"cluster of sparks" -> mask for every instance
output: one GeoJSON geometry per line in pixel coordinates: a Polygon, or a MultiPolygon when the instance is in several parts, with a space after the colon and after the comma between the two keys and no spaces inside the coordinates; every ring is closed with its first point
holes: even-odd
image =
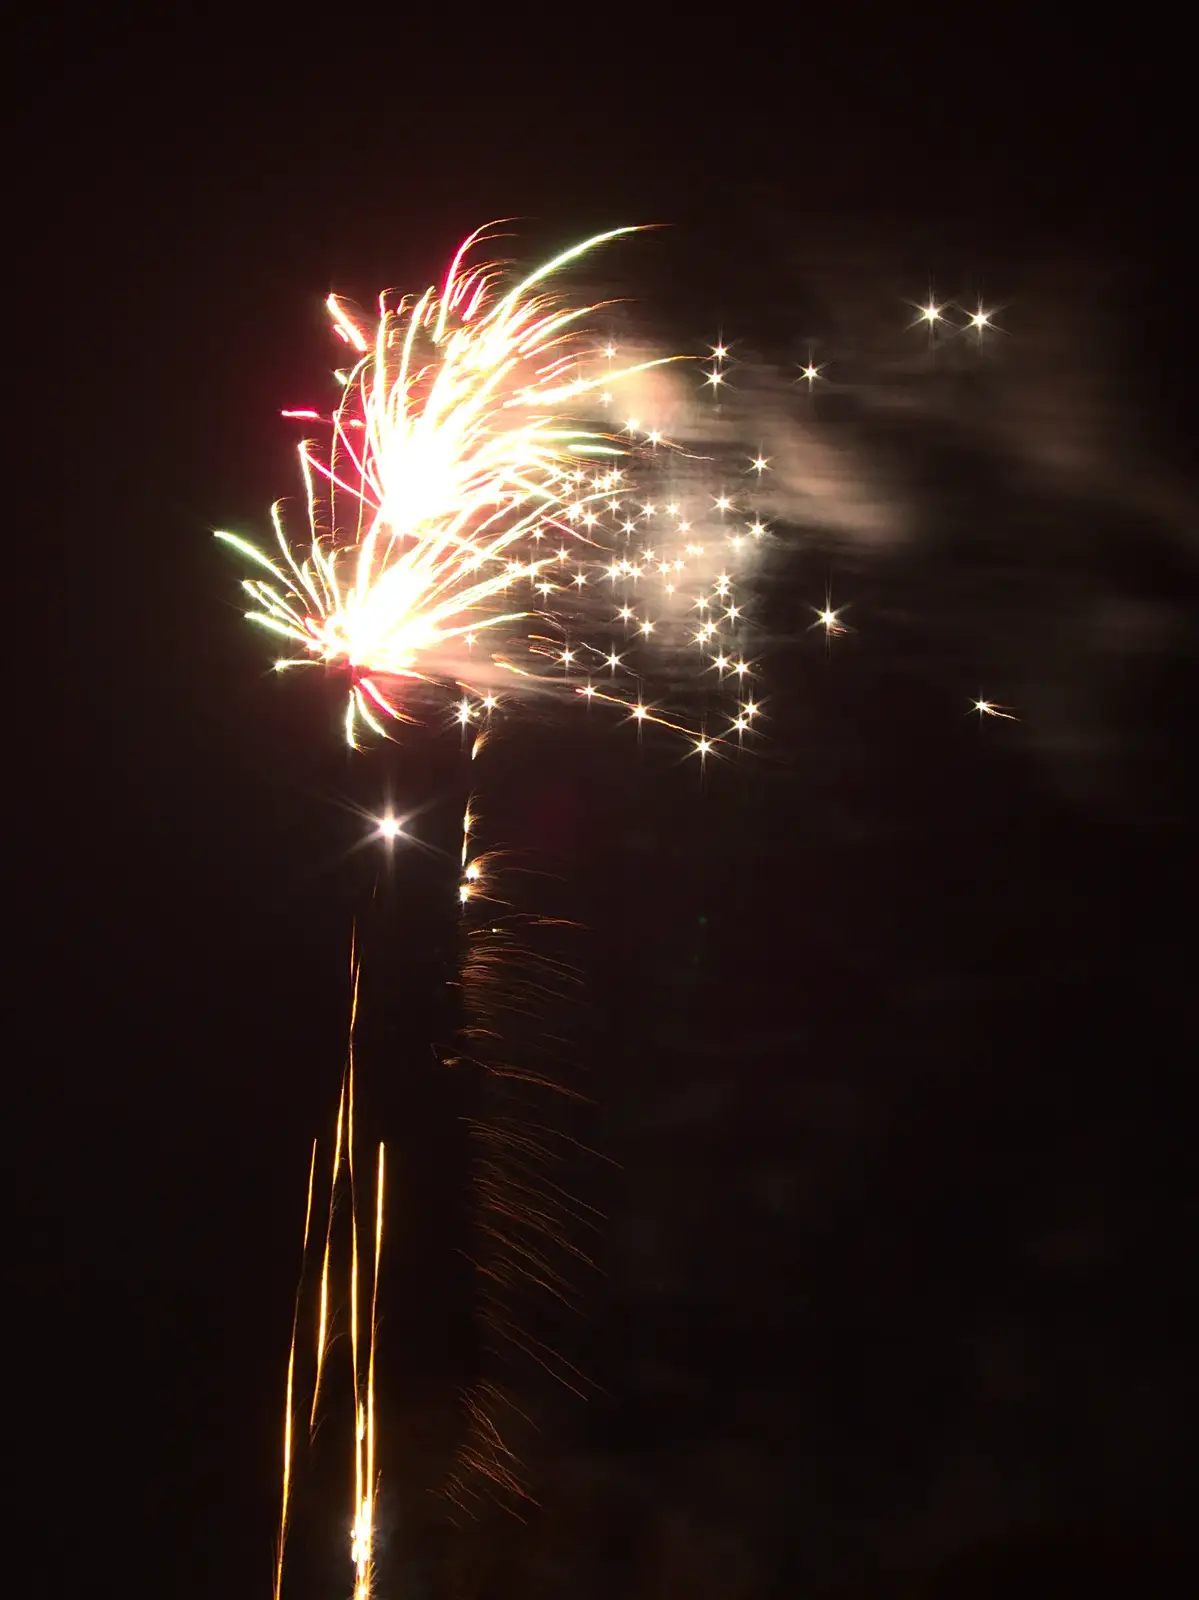
{"type": "MultiPolygon", "coordinates": [[[[351,1525],[351,1558],[354,1570],[353,1600],[370,1600],[374,1571],[374,1518],[377,1483],[376,1462],[375,1365],[378,1281],[383,1238],[385,1159],[384,1145],[378,1145],[375,1184],[374,1228],[369,1300],[364,1299],[359,1244],[359,1212],[355,1170],[354,1034],[356,1025],[360,968],[357,952],[351,949],[351,1014],[348,1057],[338,1108],[316,1322],[315,1365],[308,1425],[310,1443],[315,1434],[331,1336],[330,1277],[335,1213],[343,1181],[348,1182],[350,1198],[350,1277],[349,1286],[350,1346],[354,1399],[353,1479],[354,1491],[351,1525]]],[[[308,1181],[301,1268],[301,1288],[297,1291],[287,1370],[281,1504],[273,1599],[280,1600],[293,1482],[296,1425],[295,1376],[304,1266],[308,1256],[317,1153],[314,1141],[308,1181]]]]}
{"type": "MultiPolygon", "coordinates": [[[[268,554],[235,534],[217,534],[269,574],[243,583],[254,604],[247,616],[294,647],[276,669],[321,663],[347,672],[346,737],[353,746],[364,726],[383,736],[389,722],[409,720],[404,684],[430,683],[458,697],[456,714],[464,724],[493,709],[501,696],[548,686],[620,708],[636,723],[657,723],[690,734],[702,758],[721,740],[673,721],[644,698],[644,650],[690,643],[703,653],[705,669],[743,689],[752,669],[739,644],[743,618],[730,568],[769,531],[739,495],[723,492],[698,500],[640,493],[626,462],[681,453],[658,430],[631,416],[618,428],[609,409],[621,382],[677,358],[661,357],[620,365],[614,345],[599,345],[581,324],[598,306],[574,307],[546,288],[547,280],[598,244],[633,230],[620,228],[566,251],[506,289],[497,268],[469,266],[469,252],[486,234],[473,234],[456,253],[441,288],[392,304],[384,293],[372,327],[331,295],[333,328],[359,359],[339,377],[343,397],[330,418],[310,409],[283,414],[328,425],[331,443],[323,453],[306,440],[299,449],[309,522],[303,546],[292,546],[278,504],[271,511],[278,553],[268,554]]],[[[744,735],[757,711],[751,694],[741,693],[725,734],[744,735]]],[[[760,477],[770,463],[759,454],[745,468],[760,477]]]]}

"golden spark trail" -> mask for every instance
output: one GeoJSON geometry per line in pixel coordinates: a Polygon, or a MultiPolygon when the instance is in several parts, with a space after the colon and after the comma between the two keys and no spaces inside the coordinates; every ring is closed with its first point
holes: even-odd
{"type": "MultiPolygon", "coordinates": [[[[332,1233],[343,1140],[347,1094],[350,1083],[350,1069],[348,1065],[339,1099],[325,1244],[322,1267],[317,1336],[316,1369],[310,1418],[310,1435],[315,1428],[327,1343],[328,1321],[328,1288],[332,1233]]],[[[351,1009],[348,1052],[351,1063],[358,1002],[358,978],[359,966],[356,951],[356,929],[351,936],[351,1009]]],[[[351,1139],[352,1135],[352,1112],[351,1108],[351,1139]]]]}
{"type": "Polygon", "coordinates": [[[375,1235],[365,1409],[365,1466],[364,1479],[356,1521],[353,1553],[356,1565],[355,1600],[368,1600],[373,1576],[373,1517],[376,1486],[375,1461],[375,1349],[377,1329],[377,1301],[383,1229],[385,1154],[384,1145],[380,1143],[378,1150],[375,1235]]]}
{"type": "Polygon", "coordinates": [[[307,1255],[317,1152],[317,1140],[313,1144],[307,1190],[300,1277],[297,1287],[290,1342],[287,1374],[281,1507],[274,1589],[274,1600],[280,1600],[291,1482],[293,1423],[293,1399],[296,1344],[304,1265],[307,1255]]]}
{"type": "MultiPolygon", "coordinates": [[[[339,1098],[328,1215],[322,1262],[317,1333],[316,1365],[310,1421],[310,1444],[313,1438],[321,1385],[329,1347],[330,1287],[333,1221],[336,1212],[343,1158],[350,1190],[350,1337],[354,1408],[353,1512],[351,1522],[351,1556],[355,1571],[354,1600],[369,1600],[373,1578],[374,1507],[377,1488],[376,1445],[375,1351],[378,1316],[379,1277],[384,1228],[385,1146],[378,1146],[369,1324],[363,1325],[358,1245],[358,1221],[355,1182],[355,1046],[361,966],[356,931],[351,943],[351,1007],[347,1060],[339,1098]]],[[[282,1501],[279,1543],[274,1579],[274,1600],[281,1600],[283,1561],[292,1486],[296,1346],[302,1285],[302,1275],[293,1316],[287,1380],[282,1501]]],[[[304,1260],[310,1235],[317,1149],[314,1141],[309,1175],[304,1230],[304,1260]]]]}
{"type": "Polygon", "coordinates": [[[369,1564],[369,1528],[364,1525],[364,1494],[363,1490],[365,1425],[359,1357],[359,1277],[357,1199],[354,1164],[354,1033],[357,1009],[359,966],[355,964],[347,1072],[347,1162],[351,1199],[351,1268],[350,1285],[351,1353],[354,1401],[354,1494],[351,1553],[356,1569],[355,1600],[358,1599],[369,1564]]]}

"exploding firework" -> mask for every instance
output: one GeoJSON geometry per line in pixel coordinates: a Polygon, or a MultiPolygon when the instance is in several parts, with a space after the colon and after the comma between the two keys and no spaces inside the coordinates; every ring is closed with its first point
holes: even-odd
{"type": "MultiPolygon", "coordinates": [[[[250,619],[293,647],[276,668],[321,664],[346,672],[346,739],[411,719],[412,685],[429,684],[455,697],[463,722],[497,694],[551,688],[622,708],[636,723],[660,723],[691,735],[702,758],[717,741],[664,715],[644,697],[647,653],[698,647],[701,670],[741,692],[751,668],[738,644],[742,615],[730,571],[767,531],[733,496],[696,489],[687,454],[637,415],[616,426],[610,408],[679,357],[651,356],[624,364],[582,325],[600,306],[575,306],[547,286],[568,266],[605,241],[638,230],[618,228],[567,250],[506,288],[500,269],[468,262],[487,230],[472,234],[456,252],[440,288],[397,300],[383,293],[374,319],[360,317],[333,295],[328,303],[334,330],[358,358],[339,378],[343,397],[330,417],[312,409],[283,413],[328,427],[325,451],[306,441],[298,448],[308,510],[305,538],[293,544],[278,504],[271,510],[277,553],[271,556],[236,534],[217,534],[270,576],[245,579],[250,619]],[[639,488],[638,467],[664,492],[639,488]]],[[[746,732],[739,704],[727,731],[746,732]]],[[[751,464],[759,479],[770,463],[759,455],[751,464]]]]}

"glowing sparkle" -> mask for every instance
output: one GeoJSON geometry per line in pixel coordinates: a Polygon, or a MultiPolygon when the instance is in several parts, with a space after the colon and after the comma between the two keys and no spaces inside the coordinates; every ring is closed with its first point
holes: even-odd
{"type": "Polygon", "coordinates": [[[988,716],[1005,720],[1018,720],[1010,708],[997,705],[993,702],[983,699],[978,699],[973,702],[972,709],[978,713],[980,717],[988,716]]]}

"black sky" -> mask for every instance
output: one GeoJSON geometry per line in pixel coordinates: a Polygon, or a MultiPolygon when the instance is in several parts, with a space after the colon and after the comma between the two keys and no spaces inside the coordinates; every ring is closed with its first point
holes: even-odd
{"type": "MultiPolygon", "coordinates": [[[[327,1138],[343,1051],[349,923],[369,904],[363,1089],[397,1170],[384,1345],[387,1594],[1063,1594],[1121,1573],[1144,1594],[1151,1562],[1179,1580],[1188,1546],[1190,1187],[1190,800],[1184,751],[1196,669],[1188,626],[1194,585],[1186,258],[1176,252],[1181,106],[1165,73],[1170,47],[995,21],[969,34],[916,17],[818,38],[808,18],[651,22],[630,12],[293,26],[193,18],[143,32],[42,24],[16,160],[23,221],[13,386],[33,447],[19,451],[10,576],[48,615],[10,697],[15,786],[47,826],[12,838],[33,972],[13,1004],[12,1082],[38,1109],[12,1119],[18,1277],[10,1461],[59,1462],[52,1526],[81,1582],[197,1594],[268,1592],[283,1363],[310,1138],[327,1138]],[[336,736],[336,689],[270,680],[211,529],[254,531],[293,477],[293,440],[276,417],[325,377],[324,295],[424,283],[463,231],[511,215],[536,249],[629,220],[671,224],[611,267],[656,325],[701,344],[721,327],[782,362],[812,333],[851,342],[862,296],[885,316],[935,282],[1011,289],[1009,363],[1020,361],[1020,319],[1067,323],[1084,302],[1104,350],[1070,394],[1110,406],[1112,370],[1125,381],[1129,471],[1101,482],[998,467],[990,433],[941,425],[930,401],[901,435],[851,413],[844,437],[872,464],[898,454],[921,537],[878,551],[819,529],[791,538],[770,572],[766,755],[697,778],[672,749],[533,717],[506,732],[490,778],[493,825],[526,865],[521,903],[580,923],[546,944],[583,973],[559,1066],[588,1103],[547,1113],[600,1151],[569,1179],[609,1219],[578,1285],[583,1314],[550,1329],[595,1386],[584,1405],[517,1366],[506,1377],[542,1425],[527,1454],[540,1510],[521,1526],[497,1511],[455,1535],[434,1496],[462,1430],[455,1391],[492,1371],[470,1317],[466,1116],[486,1112],[478,1083],[435,1058],[455,1026],[453,872],[436,854],[401,853],[373,903],[377,853],[352,849],[388,784],[428,844],[452,851],[463,777],[457,737],[425,727],[376,759],[349,761],[336,736]],[[855,626],[832,650],[798,624],[833,579],[855,626]],[[983,677],[1022,703],[1017,725],[962,716],[983,677]],[[1108,646],[1104,619],[1128,604],[1154,620],[1150,645],[1108,646]]],[[[298,1594],[344,1589],[342,1482],[332,1472],[306,1505],[298,1594]]]]}

